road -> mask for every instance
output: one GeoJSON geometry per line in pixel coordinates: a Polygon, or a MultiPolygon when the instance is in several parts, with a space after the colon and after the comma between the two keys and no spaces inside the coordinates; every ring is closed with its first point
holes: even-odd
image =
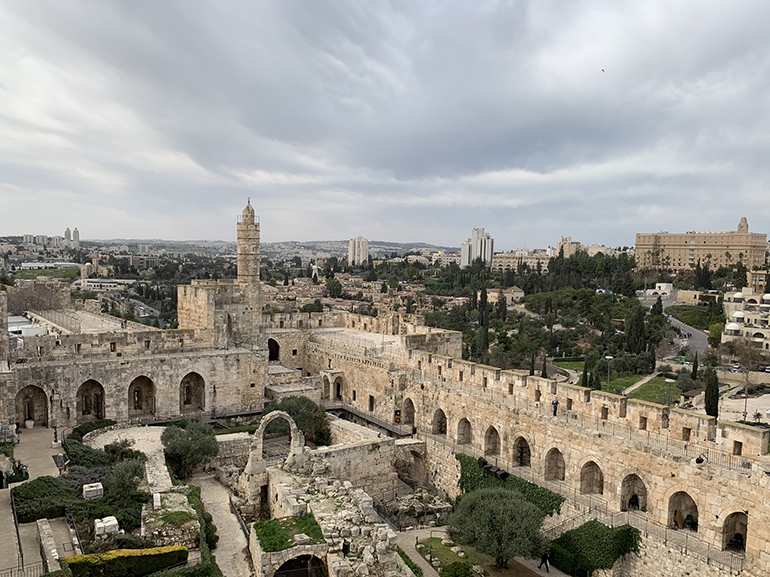
{"type": "MultiPolygon", "coordinates": [[[[697,352],[700,358],[702,359],[708,348],[708,337],[704,332],[689,326],[672,317],[671,322],[672,326],[676,327],[684,334],[691,334],[688,346],[692,352],[697,352]]],[[[676,301],[669,300],[662,303],[664,310],[670,306],[675,305],[676,301]]]]}

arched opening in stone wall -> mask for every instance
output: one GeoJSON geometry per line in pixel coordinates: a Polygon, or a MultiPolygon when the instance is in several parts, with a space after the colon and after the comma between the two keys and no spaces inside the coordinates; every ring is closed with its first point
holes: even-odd
{"type": "Polygon", "coordinates": [[[280,355],[280,347],[277,341],[271,338],[268,341],[268,348],[269,358],[268,360],[272,362],[275,361],[275,362],[279,361],[280,355]]]}
{"type": "Polygon", "coordinates": [[[15,408],[16,422],[22,425],[26,421],[34,421],[34,425],[39,426],[48,426],[48,399],[46,394],[41,388],[34,385],[28,385],[20,390],[15,397],[15,408]]]}
{"type": "Polygon", "coordinates": [[[325,399],[329,399],[330,397],[331,384],[328,377],[324,375],[323,380],[323,387],[322,398],[325,399]]]}
{"type": "Polygon", "coordinates": [[[135,417],[150,416],[155,413],[154,384],[152,380],[145,376],[141,376],[134,379],[131,383],[128,390],[128,411],[129,417],[135,417]]]}
{"type": "Polygon", "coordinates": [[[722,549],[741,552],[745,550],[747,534],[748,515],[743,511],[730,514],[725,520],[722,531],[722,549]]]}
{"type": "Polygon", "coordinates": [[[490,426],[485,433],[484,444],[484,454],[488,456],[495,456],[500,455],[500,437],[498,431],[494,426],[490,426]]]}
{"type": "Polygon", "coordinates": [[[434,413],[432,424],[432,433],[439,435],[446,435],[447,429],[447,419],[445,414],[443,410],[437,409],[434,413]]]}
{"type": "Polygon", "coordinates": [[[472,444],[472,430],[470,422],[467,418],[463,418],[458,422],[457,431],[457,444],[472,444]]]}
{"type": "Polygon", "coordinates": [[[191,372],[184,376],[180,384],[180,412],[186,412],[201,411],[205,409],[205,382],[202,376],[195,372],[191,372]]]}
{"type": "Polygon", "coordinates": [[[680,529],[689,529],[697,532],[698,526],[698,507],[690,495],[683,490],[672,495],[669,500],[668,523],[670,527],[676,527],[680,529]]]}
{"type": "Polygon", "coordinates": [[[513,459],[514,465],[521,467],[531,467],[531,452],[529,444],[524,437],[519,437],[514,441],[513,454],[513,459]]]}
{"type": "Polygon", "coordinates": [[[639,476],[635,474],[630,474],[625,477],[621,486],[621,511],[647,510],[647,492],[645,484],[639,476]]]}
{"type": "Polygon", "coordinates": [[[404,400],[402,413],[403,423],[407,425],[413,425],[415,422],[415,409],[413,401],[409,397],[404,400]]]}
{"type": "Polygon", "coordinates": [[[325,563],[317,557],[309,555],[299,555],[301,556],[285,561],[275,573],[273,577],[328,577],[328,571],[325,563]]]}
{"type": "Polygon", "coordinates": [[[599,466],[594,461],[589,461],[581,468],[580,483],[580,490],[581,494],[603,494],[603,482],[604,484],[603,474],[599,466]]]}
{"type": "Polygon", "coordinates": [[[343,381],[342,377],[337,377],[334,382],[335,400],[342,401],[343,399],[343,381]]]}
{"type": "Polygon", "coordinates": [[[98,381],[92,380],[88,380],[81,385],[78,389],[76,402],[77,420],[78,424],[104,419],[105,411],[105,401],[104,388],[98,381]]]}
{"type": "Polygon", "coordinates": [[[547,452],[545,459],[545,472],[544,476],[546,480],[550,480],[565,481],[565,463],[563,455],[557,448],[552,448],[547,452]]]}

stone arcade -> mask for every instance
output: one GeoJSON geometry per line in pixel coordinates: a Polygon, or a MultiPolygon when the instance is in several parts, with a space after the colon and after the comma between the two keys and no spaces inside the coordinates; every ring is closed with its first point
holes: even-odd
{"type": "MultiPolygon", "coordinates": [[[[390,313],[376,318],[341,312],[302,314],[263,314],[259,278],[259,226],[249,204],[238,221],[238,280],[196,281],[179,289],[179,330],[160,331],[129,323],[124,328],[88,311],[34,311],[36,323],[49,325],[49,335],[8,339],[6,296],[0,294],[0,423],[66,428],[99,418],[138,423],[188,416],[215,417],[260,411],[266,398],[276,400],[299,391],[352,419],[382,431],[381,448],[416,427],[421,449],[407,450],[403,473],[455,496],[459,471],[454,452],[465,452],[570,496],[571,502],[589,498],[610,512],[631,511],[651,527],[643,543],[643,556],[625,561],[625,571],[634,575],[729,575],[729,564],[746,575],[757,577],[770,572],[770,518],[765,503],[770,501],[770,431],[646,402],[461,360],[461,334],[424,327],[418,317],[390,313]],[[684,554],[669,530],[674,525],[689,539],[688,554],[684,554]],[[557,394],[560,400],[559,415],[553,418],[549,404],[557,394]]],[[[263,497],[262,483],[269,470],[254,459],[240,480],[255,504],[263,497]]],[[[326,448],[308,457],[298,441],[283,473],[306,471],[310,479],[326,448]]],[[[348,479],[366,465],[340,456],[347,447],[335,447],[326,464],[337,479],[348,479]]],[[[383,477],[354,499],[380,498],[394,481],[383,469],[383,477]]],[[[360,440],[346,439],[344,425],[336,425],[338,442],[354,449],[360,440]]],[[[380,531],[384,565],[389,568],[390,537],[380,531]]]]}

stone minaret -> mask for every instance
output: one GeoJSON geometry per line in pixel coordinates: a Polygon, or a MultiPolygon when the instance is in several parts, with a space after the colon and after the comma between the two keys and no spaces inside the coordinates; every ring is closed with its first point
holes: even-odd
{"type": "Polygon", "coordinates": [[[252,331],[256,334],[259,330],[261,325],[262,303],[262,296],[260,278],[260,229],[255,217],[255,212],[249,201],[244,209],[237,225],[237,272],[240,289],[246,303],[251,307],[252,315],[252,331]]]}

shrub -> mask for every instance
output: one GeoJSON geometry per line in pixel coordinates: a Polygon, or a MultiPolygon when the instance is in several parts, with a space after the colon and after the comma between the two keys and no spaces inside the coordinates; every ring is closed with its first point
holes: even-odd
{"type": "Polygon", "coordinates": [[[92,542],[88,548],[88,553],[102,553],[118,549],[144,549],[153,548],[156,546],[154,541],[144,539],[128,534],[114,534],[92,542]]]}
{"type": "Polygon", "coordinates": [[[184,429],[177,427],[167,427],[161,437],[165,450],[166,457],[177,478],[185,479],[189,477],[197,466],[203,463],[218,453],[218,444],[211,426],[197,422],[191,422],[184,429]]]}
{"type": "Polygon", "coordinates": [[[77,495],[73,489],[49,476],[43,476],[12,488],[11,493],[15,501],[18,521],[22,523],[28,523],[44,518],[54,518],[64,516],[66,506],[77,501],[77,495]]]}
{"type": "Polygon", "coordinates": [[[67,439],[63,445],[70,461],[70,466],[78,466],[90,468],[97,467],[105,467],[111,465],[113,461],[105,451],[89,447],[74,439],[67,439]]]}
{"type": "Polygon", "coordinates": [[[12,460],[14,455],[13,444],[9,442],[0,443],[0,453],[6,456],[12,460]]]}
{"type": "Polygon", "coordinates": [[[417,565],[406,553],[406,552],[398,546],[397,551],[399,555],[403,560],[406,565],[410,568],[416,577],[422,577],[423,573],[422,568],[417,565]]]}
{"type": "Polygon", "coordinates": [[[110,467],[106,466],[94,467],[85,467],[78,465],[71,465],[66,474],[56,480],[72,488],[80,494],[82,490],[83,485],[101,482],[102,484],[110,472],[110,467]]]}
{"type": "Polygon", "coordinates": [[[473,577],[474,573],[472,572],[470,564],[465,562],[454,562],[443,568],[441,572],[441,577],[473,577]]]}
{"type": "Polygon", "coordinates": [[[104,490],[117,496],[127,498],[133,492],[144,477],[144,464],[138,460],[129,460],[119,462],[113,465],[104,482],[104,490]]]}
{"type": "Polygon", "coordinates": [[[162,515],[162,521],[167,524],[175,525],[176,526],[180,526],[195,518],[195,516],[190,513],[186,511],[172,511],[166,513],[162,515]]]}
{"type": "Polygon", "coordinates": [[[202,517],[205,523],[204,532],[204,536],[207,544],[210,550],[216,549],[218,542],[219,538],[216,527],[213,521],[211,514],[207,513],[203,513],[202,517]]]}
{"type": "Polygon", "coordinates": [[[67,557],[67,563],[74,577],[138,577],[162,570],[170,566],[187,561],[188,551],[186,547],[174,546],[147,549],[121,549],[104,553],[67,557]]]}
{"type": "Polygon", "coordinates": [[[557,556],[552,559],[554,566],[574,576],[579,571],[585,571],[589,574],[598,569],[610,569],[619,558],[630,552],[638,552],[640,535],[638,530],[628,525],[611,528],[597,521],[590,521],[577,528],[565,533],[553,542],[552,547],[560,547],[570,555],[564,555],[560,549],[557,556]],[[559,563],[564,562],[565,566],[557,565],[557,559],[559,563]]]}
{"type": "Polygon", "coordinates": [[[89,432],[117,424],[116,421],[105,419],[82,424],[75,428],[69,436],[71,438],[77,441],[81,442],[83,437],[89,432]]]}

